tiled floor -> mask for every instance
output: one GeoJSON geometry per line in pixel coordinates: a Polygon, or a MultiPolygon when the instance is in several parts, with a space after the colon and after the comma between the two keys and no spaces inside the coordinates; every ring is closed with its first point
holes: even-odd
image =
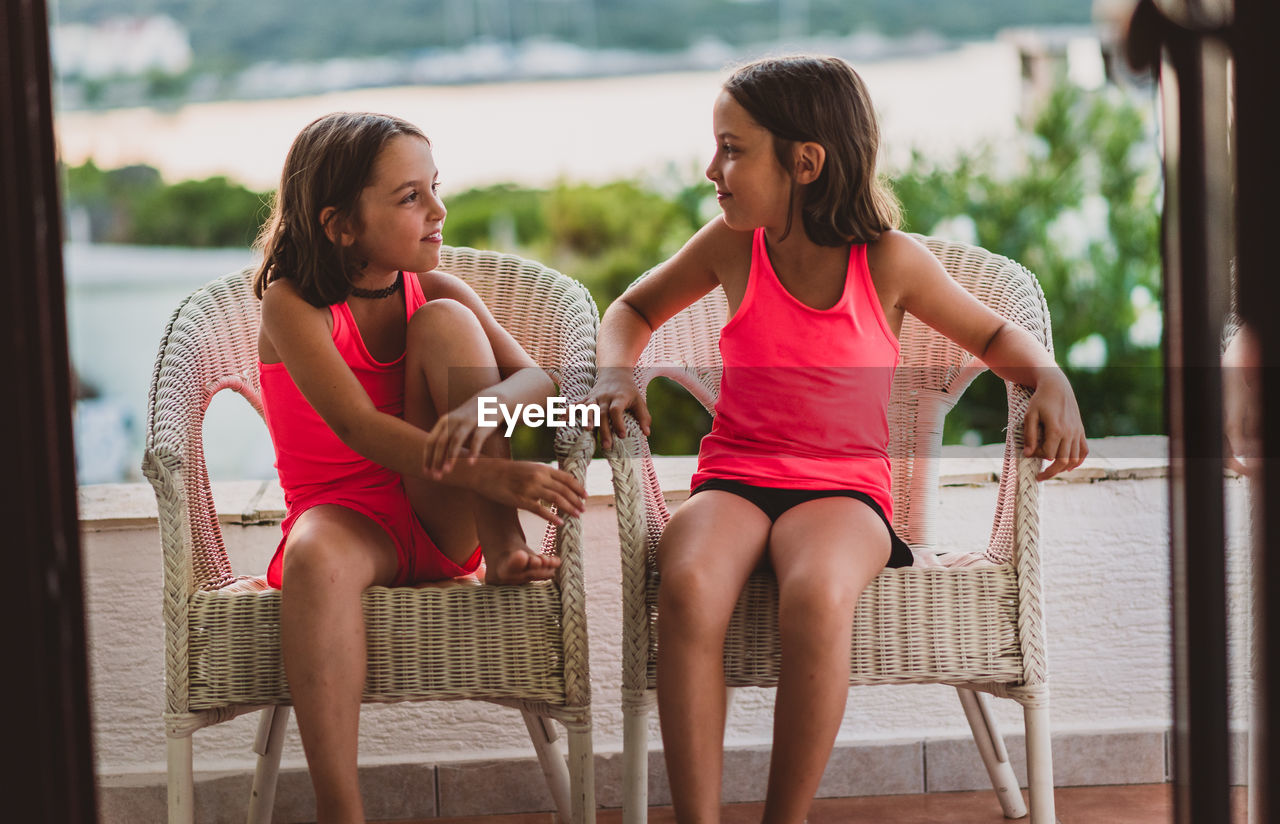
{"type": "MultiPolygon", "coordinates": [[[[815,801],[808,820],[814,824],[1007,824],[992,793],[985,791],[821,800],[815,801]]],[[[1171,784],[1154,785],[1059,788],[1055,793],[1057,818],[1061,824],[1167,824],[1171,821],[1172,803],[1171,784]]],[[[553,824],[555,817],[549,813],[500,816],[429,819],[401,824],[553,824]]],[[[721,824],[758,824],[762,809],[762,804],[740,804],[725,806],[721,824]]],[[[652,808],[648,824],[672,824],[676,821],[670,808],[652,808]]],[[[1243,822],[1245,795],[1238,787],[1233,796],[1233,820],[1243,822]]],[[[619,824],[622,814],[616,810],[601,810],[597,818],[598,824],[619,824]]]]}

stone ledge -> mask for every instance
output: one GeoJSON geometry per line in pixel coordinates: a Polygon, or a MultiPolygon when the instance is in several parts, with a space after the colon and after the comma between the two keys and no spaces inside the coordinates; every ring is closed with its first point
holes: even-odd
{"type": "MultiPolygon", "coordinates": [[[[533,756],[430,764],[393,764],[361,766],[360,778],[370,819],[477,816],[550,811],[553,805],[537,760],[533,756]]],[[[971,738],[837,744],[818,792],[818,798],[849,797],[988,789],[990,784],[971,738]]],[[[1055,787],[1108,784],[1157,783],[1168,781],[1165,757],[1168,732],[1160,730],[1061,732],[1053,736],[1055,787]]],[[[165,775],[153,773],[98,777],[100,820],[105,824],[165,820],[165,775]]],[[[203,822],[244,821],[253,771],[204,773],[196,775],[196,819],[203,822]]],[[[722,798],[727,803],[763,801],[770,755],[767,746],[726,747],[722,798]]],[[[282,769],[273,818],[277,822],[306,822],[314,819],[314,795],[305,769],[282,769]]],[[[597,805],[602,808],[620,807],[623,778],[621,753],[597,753],[595,763],[597,805]]],[[[657,807],[671,804],[662,752],[649,752],[649,804],[657,807]]],[[[1020,781],[1026,784],[1021,735],[1009,734],[1005,740],[1020,781]]]]}
{"type": "MultiPolygon", "coordinates": [[[[1168,475],[1167,440],[1164,436],[1125,436],[1089,440],[1090,455],[1081,466],[1048,482],[1055,484],[1160,478],[1168,475]]],[[[149,527],[157,523],[157,505],[149,483],[87,485],[79,488],[80,527],[92,531],[149,527]]],[[[283,495],[276,480],[254,480],[246,481],[214,481],[213,489],[220,522],[231,525],[275,524],[284,518],[285,509],[283,495]]],[[[1003,443],[978,447],[942,446],[939,476],[941,486],[972,486],[998,482],[1002,467],[1003,443]]],[[[690,480],[696,468],[696,455],[658,456],[654,460],[660,483],[668,499],[676,502],[687,497],[690,480]]],[[[606,459],[595,458],[587,472],[588,504],[613,505],[611,475],[606,459]]]]}

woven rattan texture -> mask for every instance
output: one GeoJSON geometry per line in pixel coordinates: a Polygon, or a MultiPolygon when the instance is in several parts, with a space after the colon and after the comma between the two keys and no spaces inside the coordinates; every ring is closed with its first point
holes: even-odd
{"type": "MultiPolygon", "coordinates": [[[[1008,682],[1021,680],[1022,666],[1017,634],[1017,579],[1010,565],[959,570],[894,568],[877,577],[860,597],[854,621],[857,628],[851,643],[851,685],[980,681],[1008,682]],[[938,643],[961,629],[978,626],[992,628],[978,633],[966,643],[938,643]]],[[[777,686],[779,667],[776,579],[769,573],[756,573],[750,579],[737,604],[727,632],[724,659],[726,683],[731,686],[777,686]]],[[[650,685],[656,684],[656,612],[652,612],[647,677],[650,685]]],[[[657,580],[649,585],[650,603],[657,603],[657,580]]]]}
{"type": "MultiPolygon", "coordinates": [[[[363,596],[369,663],[364,696],[366,702],[411,700],[427,696],[440,699],[510,699],[563,703],[564,686],[558,594],[550,584],[525,587],[371,588],[363,596]],[[528,618],[518,624],[503,618],[510,611],[528,618]]],[[[195,593],[190,609],[190,705],[193,711],[231,704],[287,703],[290,695],[279,661],[279,593],[271,590],[251,594],[195,593]]]]}
{"type": "MultiPolygon", "coordinates": [[[[223,720],[252,705],[289,702],[279,651],[279,593],[233,575],[222,540],[204,465],[202,435],[204,413],[213,395],[225,387],[238,391],[261,413],[256,355],[260,313],[248,270],[213,281],[189,296],[170,318],[157,360],[149,404],[147,445],[143,469],[157,493],[164,560],[164,614],[166,629],[166,716],[182,729],[223,720]],[[183,726],[180,717],[197,714],[183,726]]],[[[373,702],[470,698],[487,699],[554,714],[575,726],[589,723],[589,681],[580,522],[570,517],[562,529],[548,528],[542,549],[560,554],[562,565],[554,583],[513,587],[470,586],[370,589],[363,598],[367,630],[368,671],[363,699],[373,702]]],[[[594,381],[594,343],[599,314],[584,286],[543,266],[514,256],[445,247],[440,268],[458,275],[474,287],[500,322],[559,383],[569,401],[580,401],[594,381]]],[[[561,466],[583,480],[594,446],[589,433],[563,428],[555,445],[561,466]]]]}
{"type": "MultiPolygon", "coordinates": [[[[1019,479],[1022,421],[1029,395],[1026,388],[1007,383],[1009,401],[1007,439],[991,539],[986,547],[973,547],[989,564],[956,568],[884,570],[860,597],[851,648],[852,684],[945,682],[966,684],[1033,702],[1046,679],[1038,540],[1037,486],[1032,478],[1036,462],[1023,460],[1019,479]]],[[[900,333],[901,354],[889,406],[895,530],[916,549],[935,546],[939,455],[943,418],[983,366],[969,353],[908,315],[900,333]]],[[[669,517],[645,438],[632,434],[610,451],[623,560],[624,630],[624,695],[628,702],[645,702],[644,691],[653,688],[656,647],[656,547],[669,517]]],[[[716,341],[728,307],[719,288],[663,325],[655,334],[636,367],[637,382],[644,387],[653,377],[666,376],[682,384],[711,410],[717,396],[721,363],[716,341]]],[[[1018,263],[970,245],[917,236],[941,262],[950,275],[997,313],[1027,330],[1052,352],[1048,309],[1036,279],[1018,263]]],[[[739,602],[725,642],[726,679],[733,685],[776,684],[778,663],[776,584],[769,572],[754,574],[739,602]]]]}

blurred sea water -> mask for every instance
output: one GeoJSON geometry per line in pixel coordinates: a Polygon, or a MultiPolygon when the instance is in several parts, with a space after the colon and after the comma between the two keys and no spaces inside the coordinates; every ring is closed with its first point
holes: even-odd
{"type": "MultiPolygon", "coordinates": [[[[81,484],[138,480],[144,439],[147,398],[152,371],[165,325],[180,301],[201,284],[254,262],[250,249],[217,250],[68,243],[64,248],[69,339],[72,365],[85,391],[95,396],[78,401],[74,419],[78,478],[81,484]]],[[[211,475],[217,479],[274,477],[272,449],[264,426],[250,406],[232,393],[220,393],[212,403],[206,425],[206,443],[218,446],[205,451],[211,475]]]]}
{"type": "MultiPolygon", "coordinates": [[[[170,181],[224,174],[256,189],[275,188],[288,146],[299,130],[314,118],[333,111],[378,111],[402,117],[420,126],[431,137],[446,193],[500,181],[539,186],[562,180],[604,182],[626,177],[645,180],[671,173],[699,176],[714,148],[709,115],[727,70],[486,84],[374,88],[292,98],[198,103],[171,110],[141,108],[62,112],[56,123],[62,158],[72,166],[92,157],[101,169],[142,162],[153,165],[170,181]]],[[[979,142],[1013,137],[1022,99],[1021,70],[1016,47],[1004,41],[970,43],[924,55],[885,58],[858,64],[881,118],[883,158],[889,168],[907,162],[914,147],[936,157],[979,142]]]]}

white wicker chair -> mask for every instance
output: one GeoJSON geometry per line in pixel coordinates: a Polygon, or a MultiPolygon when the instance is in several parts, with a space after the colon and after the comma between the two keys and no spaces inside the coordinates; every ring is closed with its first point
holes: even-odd
{"type": "MultiPolygon", "coordinates": [[[[1006,817],[1022,817],[1026,809],[999,733],[979,691],[1018,700],[1025,709],[1032,822],[1052,824],[1054,804],[1048,721],[1048,694],[1038,539],[1038,461],[1021,457],[1023,415],[1030,395],[1024,387],[1008,384],[1008,430],[994,522],[989,545],[942,568],[885,569],[858,600],[851,651],[851,684],[943,683],[955,685],[1006,817]]],[[[628,434],[609,451],[617,508],[623,571],[624,822],[638,824],[647,818],[647,718],[655,685],[658,577],[653,559],[669,516],[645,439],[630,419],[628,434]]],[[[934,548],[939,452],[943,417],[983,366],[964,350],[909,315],[900,330],[901,361],[895,377],[889,411],[895,531],[914,548],[934,548]]],[[[655,333],[636,367],[640,388],[659,375],[678,381],[712,411],[718,393],[721,364],[716,341],[728,310],[723,291],[718,289],[669,320],[655,333]]],[[[1049,315],[1035,276],[1013,261],[972,246],[916,236],[938,257],[952,276],[1000,315],[1026,328],[1052,352],[1049,315]]],[[[727,686],[775,686],[779,667],[776,582],[770,571],[752,575],[737,605],[727,634],[724,658],[727,686]]]]}
{"type": "MultiPolygon", "coordinates": [[[[251,270],[214,280],[182,301],[166,328],[152,380],[143,470],[157,494],[163,550],[166,681],[165,729],[169,739],[169,821],[193,821],[192,732],[249,711],[264,709],[255,750],[260,754],[249,810],[250,822],[269,822],[289,701],[279,648],[279,592],[267,588],[263,578],[234,575],[225,551],[207,477],[202,444],[203,416],[212,396],[226,387],[240,392],[261,415],[257,351],[260,306],[251,289],[251,270]]],[[[480,699],[521,709],[562,819],[584,824],[595,821],[588,658],[580,520],[568,517],[562,529],[548,528],[541,548],[563,559],[554,582],[505,587],[371,588],[363,595],[369,661],[364,702],[480,699]],[[553,717],[569,731],[569,769],[556,745],[553,717]]],[[[463,277],[535,360],[554,375],[567,399],[580,401],[594,380],[594,348],[598,317],[593,300],[581,284],[539,264],[508,255],[444,247],[440,268],[463,277]]],[[[582,480],[595,446],[589,432],[565,428],[555,444],[560,466],[582,480]]]]}

